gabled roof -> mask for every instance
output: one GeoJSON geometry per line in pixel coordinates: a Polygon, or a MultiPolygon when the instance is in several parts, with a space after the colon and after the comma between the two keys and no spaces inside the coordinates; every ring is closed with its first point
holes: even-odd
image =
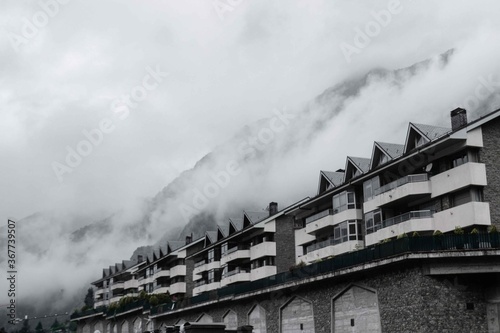
{"type": "Polygon", "coordinates": [[[242,230],[243,228],[244,223],[243,218],[238,217],[234,217],[229,219],[229,234],[242,230]]]}
{"type": "Polygon", "coordinates": [[[355,177],[364,173],[368,172],[370,167],[370,163],[371,159],[367,158],[354,157],[348,156],[346,160],[345,172],[344,179],[344,183],[355,177]]]}
{"type": "Polygon", "coordinates": [[[218,225],[217,236],[217,241],[218,241],[228,236],[229,232],[229,226],[227,225],[218,225]]]}
{"type": "Polygon", "coordinates": [[[405,144],[404,153],[407,153],[412,150],[423,144],[427,143],[436,139],[452,131],[450,128],[439,127],[435,126],[420,124],[416,124],[410,122],[409,125],[405,144]]]}
{"type": "Polygon", "coordinates": [[[168,241],[167,243],[170,250],[170,252],[174,251],[184,246],[185,244],[185,242],[179,241],[168,241]]]}
{"type": "Polygon", "coordinates": [[[252,212],[244,211],[244,227],[246,227],[262,220],[269,216],[269,213],[267,212],[252,212]]]}
{"type": "Polygon", "coordinates": [[[108,276],[109,276],[110,272],[109,268],[104,268],[103,271],[103,278],[104,278],[108,276]]]}
{"type": "Polygon", "coordinates": [[[344,173],[342,172],[320,171],[320,174],[318,186],[318,194],[322,193],[330,188],[338,186],[342,184],[344,177],[344,173]]]}
{"type": "Polygon", "coordinates": [[[386,157],[387,162],[396,158],[402,155],[404,150],[404,145],[398,144],[379,142],[374,142],[374,143],[370,165],[370,170],[376,168],[376,167],[385,163],[380,163],[382,159],[381,157],[382,155],[386,157]]]}

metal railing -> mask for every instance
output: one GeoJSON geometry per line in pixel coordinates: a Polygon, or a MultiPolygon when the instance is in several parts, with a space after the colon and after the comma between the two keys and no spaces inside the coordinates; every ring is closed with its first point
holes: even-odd
{"type": "Polygon", "coordinates": [[[194,268],[200,267],[201,266],[207,263],[208,262],[204,259],[200,261],[199,261],[194,264],[194,268]]]}
{"type": "Polygon", "coordinates": [[[306,247],[306,252],[308,253],[325,247],[335,245],[339,243],[340,242],[335,242],[334,238],[332,237],[331,237],[326,240],[313,244],[310,245],[306,247]]]}
{"type": "Polygon", "coordinates": [[[248,273],[251,271],[248,269],[237,268],[224,274],[222,274],[222,278],[226,278],[232,276],[236,274],[243,273],[248,273]]]}
{"type": "Polygon", "coordinates": [[[428,175],[426,174],[416,174],[414,175],[409,175],[392,182],[385,185],[373,191],[374,196],[379,195],[386,192],[406,184],[411,183],[428,181],[428,175]]]}
{"type": "Polygon", "coordinates": [[[306,224],[308,224],[315,221],[327,216],[335,214],[333,209],[328,209],[323,211],[306,218],[306,224]]]}
{"type": "MultiPolygon", "coordinates": [[[[263,289],[282,284],[337,271],[343,269],[372,262],[406,253],[424,253],[446,251],[464,251],[494,249],[500,249],[500,233],[489,234],[481,233],[479,234],[467,234],[463,235],[447,234],[436,236],[406,237],[379,244],[373,245],[357,251],[345,253],[323,261],[300,267],[268,277],[254,281],[231,285],[211,291],[174,303],[163,304],[150,309],[152,316],[200,303],[219,299],[223,297],[257,291],[263,289]]],[[[142,309],[146,304],[142,301],[137,301],[115,310],[108,311],[107,317],[133,309],[142,309]]],[[[98,313],[98,308],[87,312],[76,313],[70,317],[73,319],[83,317],[90,314],[98,313]]],[[[245,270],[237,269],[228,273],[235,274],[245,270]]]]}
{"type": "Polygon", "coordinates": [[[381,226],[381,227],[377,229],[377,230],[401,223],[409,220],[414,219],[431,218],[433,215],[433,211],[429,210],[421,210],[419,211],[412,211],[390,218],[382,221],[381,226]]]}

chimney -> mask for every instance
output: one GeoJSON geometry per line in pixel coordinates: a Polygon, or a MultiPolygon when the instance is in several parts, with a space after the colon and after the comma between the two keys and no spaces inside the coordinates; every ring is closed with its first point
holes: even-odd
{"type": "Polygon", "coordinates": [[[269,216],[271,216],[277,213],[278,211],[278,204],[275,202],[271,202],[269,205],[269,216]]]}
{"type": "Polygon", "coordinates": [[[193,238],[193,233],[189,234],[191,235],[186,236],[185,241],[185,243],[186,245],[191,243],[193,238]]]}
{"type": "Polygon", "coordinates": [[[456,108],[450,112],[450,114],[452,130],[455,131],[467,125],[467,113],[465,109],[461,108],[456,108]]]}

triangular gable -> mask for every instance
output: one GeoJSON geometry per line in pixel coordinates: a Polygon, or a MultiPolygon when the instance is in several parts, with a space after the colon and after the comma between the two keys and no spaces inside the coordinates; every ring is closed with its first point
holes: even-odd
{"type": "Polygon", "coordinates": [[[404,153],[407,153],[414,149],[418,147],[442,136],[450,132],[452,129],[422,124],[409,123],[405,145],[404,153]]]}
{"type": "Polygon", "coordinates": [[[230,222],[229,227],[229,235],[230,235],[241,230],[243,227],[243,218],[239,218],[237,217],[235,218],[230,218],[229,221],[230,222]]]}
{"type": "Polygon", "coordinates": [[[109,276],[110,272],[109,268],[104,268],[103,271],[103,278],[104,278],[108,276],[109,276]]]}
{"type": "Polygon", "coordinates": [[[244,222],[243,226],[244,228],[254,224],[268,217],[270,213],[266,212],[249,212],[245,211],[244,214],[244,222]]]}
{"type": "Polygon", "coordinates": [[[366,158],[352,157],[348,156],[346,160],[345,175],[344,182],[346,182],[356,177],[369,171],[371,159],[366,158]]]}
{"type": "Polygon", "coordinates": [[[171,251],[174,251],[184,246],[185,244],[184,242],[180,241],[168,241],[168,246],[170,247],[171,251]]]}
{"type": "Polygon", "coordinates": [[[390,143],[378,142],[374,142],[374,143],[370,165],[370,170],[375,168],[388,162],[402,155],[404,150],[404,145],[390,143]]]}
{"type": "Polygon", "coordinates": [[[229,226],[218,225],[217,236],[217,241],[219,241],[228,236],[229,232],[229,226]]]}
{"type": "Polygon", "coordinates": [[[339,171],[335,172],[327,171],[320,171],[319,181],[318,186],[318,194],[320,194],[331,188],[341,185],[343,181],[344,177],[344,173],[339,171]]]}

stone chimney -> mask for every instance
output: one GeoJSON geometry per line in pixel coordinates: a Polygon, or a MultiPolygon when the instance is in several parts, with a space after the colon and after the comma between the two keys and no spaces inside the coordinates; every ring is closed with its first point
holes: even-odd
{"type": "Polygon", "coordinates": [[[278,211],[278,204],[275,202],[271,202],[269,205],[269,216],[271,216],[277,213],[278,211]]]}
{"type": "Polygon", "coordinates": [[[185,241],[185,243],[186,245],[191,243],[193,239],[193,233],[190,233],[192,234],[186,236],[185,241]]]}
{"type": "Polygon", "coordinates": [[[459,129],[467,125],[467,113],[465,109],[461,108],[456,108],[450,112],[452,130],[454,131],[459,129]]]}

